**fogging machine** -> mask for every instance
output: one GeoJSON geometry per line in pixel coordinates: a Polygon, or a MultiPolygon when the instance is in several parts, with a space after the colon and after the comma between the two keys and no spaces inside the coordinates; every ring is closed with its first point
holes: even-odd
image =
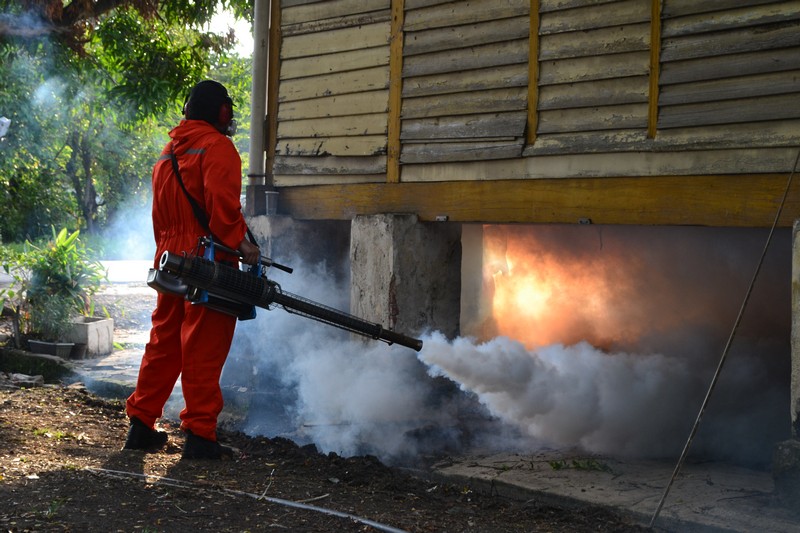
{"type": "Polygon", "coordinates": [[[294,270],[262,256],[258,264],[251,266],[247,272],[214,259],[215,249],[239,256],[238,252],[217,243],[207,237],[201,237],[197,246],[206,248],[203,256],[164,252],[159,261],[159,269],[151,269],[148,278],[148,285],[162,293],[181,295],[194,304],[203,305],[245,320],[255,317],[255,306],[269,310],[277,306],[292,314],[297,314],[348,331],[391,344],[398,344],[419,351],[422,347],[422,341],[384,328],[381,324],[373,323],[308,299],[282,290],[279,284],[267,278],[265,268],[274,267],[289,273],[294,270]]]}

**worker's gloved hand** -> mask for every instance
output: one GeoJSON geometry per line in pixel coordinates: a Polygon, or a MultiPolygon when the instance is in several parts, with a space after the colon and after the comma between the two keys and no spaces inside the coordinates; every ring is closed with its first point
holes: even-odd
{"type": "Polygon", "coordinates": [[[241,260],[243,263],[253,265],[258,263],[260,259],[260,250],[257,246],[245,239],[243,239],[239,245],[238,250],[241,255],[241,260]]]}

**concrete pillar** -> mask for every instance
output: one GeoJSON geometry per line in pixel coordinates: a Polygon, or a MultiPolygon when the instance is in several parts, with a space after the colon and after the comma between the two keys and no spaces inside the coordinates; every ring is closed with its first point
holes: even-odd
{"type": "Polygon", "coordinates": [[[792,437],[796,439],[800,434],[800,420],[798,420],[800,413],[800,242],[798,238],[800,231],[800,220],[796,220],[793,227],[792,238],[792,278],[791,289],[792,293],[791,302],[791,382],[790,390],[791,407],[792,437]]]}
{"type": "Polygon", "coordinates": [[[790,403],[791,439],[777,444],[775,449],[772,466],[776,492],[779,499],[784,505],[794,508],[800,507],[800,347],[800,241],[798,237],[800,233],[800,220],[796,220],[793,227],[792,240],[791,327],[791,370],[790,403]]]}
{"type": "MultiPolygon", "coordinates": [[[[262,254],[267,256],[279,263],[301,261],[307,264],[316,264],[324,260],[339,277],[348,275],[346,271],[349,246],[350,223],[346,221],[299,221],[287,216],[247,216],[247,222],[262,250],[262,254]]],[[[293,267],[298,265],[287,264],[293,267]]]]}
{"type": "Polygon", "coordinates": [[[461,225],[446,222],[420,223],[415,215],[382,214],[356,217],[351,225],[350,261],[351,273],[351,313],[364,319],[380,323],[386,327],[405,334],[414,335],[437,330],[451,339],[459,334],[461,258],[461,225]]]}
{"type": "Polygon", "coordinates": [[[505,250],[507,237],[503,226],[488,226],[480,224],[465,225],[462,234],[463,260],[462,258],[461,335],[474,337],[480,340],[487,340],[498,336],[497,328],[493,315],[494,273],[508,269],[504,253],[498,255],[497,250],[505,250]]]}

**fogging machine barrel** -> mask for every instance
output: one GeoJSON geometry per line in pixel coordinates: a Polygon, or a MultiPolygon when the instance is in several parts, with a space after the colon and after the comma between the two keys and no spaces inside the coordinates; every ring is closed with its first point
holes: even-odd
{"type": "Polygon", "coordinates": [[[418,351],[422,349],[422,341],[385,329],[379,324],[370,322],[338,310],[282,290],[279,285],[263,276],[257,276],[227,265],[195,256],[178,255],[167,251],[162,254],[159,263],[159,269],[179,277],[188,285],[199,288],[228,299],[245,304],[253,305],[269,310],[275,305],[283,307],[287,312],[296,314],[343,329],[392,344],[396,343],[418,351]]]}

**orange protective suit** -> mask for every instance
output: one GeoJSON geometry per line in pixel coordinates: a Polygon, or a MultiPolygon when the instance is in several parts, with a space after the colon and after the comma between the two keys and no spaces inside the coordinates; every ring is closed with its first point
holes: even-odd
{"type": "MultiPolygon", "coordinates": [[[[176,295],[159,294],[156,308],[153,313],[150,339],[145,349],[135,390],[126,403],[127,415],[138,419],[151,428],[163,414],[163,409],[180,374],[185,406],[181,413],[181,428],[205,439],[216,441],[216,425],[223,403],[219,380],[231,344],[237,318],[197,305],[193,305],[176,295]]],[[[153,228],[157,247],[155,264],[164,251],[178,253],[195,251],[199,237],[208,233],[198,221],[174,173],[169,155],[172,147],[178,160],[180,172],[186,189],[206,212],[212,234],[229,248],[236,249],[245,236],[246,226],[241,210],[241,159],[231,140],[203,120],[184,120],[169,133],[172,140],[165,148],[153,171],[153,228]]],[[[237,260],[232,257],[221,257],[218,252],[217,259],[237,260]]]]}

